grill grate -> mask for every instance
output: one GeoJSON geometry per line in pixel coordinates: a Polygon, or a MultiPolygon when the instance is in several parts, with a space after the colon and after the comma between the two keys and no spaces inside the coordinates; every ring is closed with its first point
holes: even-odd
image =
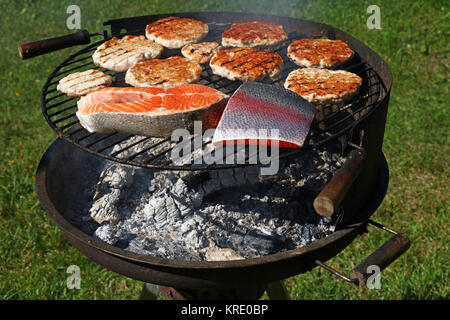
{"type": "MultiPolygon", "coordinates": [[[[59,137],[88,152],[107,159],[129,165],[151,168],[179,170],[199,170],[222,169],[255,164],[255,157],[250,147],[237,148],[233,154],[224,154],[222,160],[212,165],[204,163],[193,163],[192,158],[186,159],[185,163],[174,163],[171,159],[170,154],[177,143],[167,139],[135,136],[131,134],[115,133],[109,134],[91,133],[81,127],[75,113],[77,109],[77,98],[69,98],[64,94],[59,93],[56,89],[59,80],[71,73],[91,69],[98,69],[113,77],[113,87],[128,86],[124,81],[125,73],[117,73],[95,66],[92,61],[91,56],[98,46],[109,38],[107,38],[90,45],[70,56],[51,73],[44,86],[41,98],[42,111],[48,123],[57,132],[59,137]],[[229,160],[238,157],[239,152],[243,152],[245,161],[238,164],[229,160]]],[[[324,106],[322,112],[324,116],[314,122],[307,139],[305,145],[302,149],[280,149],[279,154],[280,158],[294,155],[306,149],[316,147],[330,140],[350,132],[359,122],[370,114],[378,106],[380,94],[384,89],[383,84],[379,76],[371,66],[360,58],[357,52],[354,58],[340,68],[357,74],[363,78],[363,83],[357,96],[349,103],[343,107],[338,108],[332,105],[324,106]]],[[[230,95],[241,85],[242,81],[232,81],[213,74],[208,64],[203,64],[199,84],[206,85],[230,95]]],[[[282,56],[284,63],[280,76],[275,80],[266,78],[261,82],[282,86],[288,74],[298,67],[290,61],[286,54],[288,44],[294,40],[306,37],[308,35],[293,32],[276,52],[282,56]]],[[[223,32],[231,24],[208,23],[210,32],[204,41],[220,41],[223,32]]],[[[195,154],[198,148],[207,149],[206,153],[216,154],[211,145],[211,139],[199,141],[192,135],[191,140],[191,151],[195,154]]],[[[180,54],[180,49],[174,50],[165,49],[162,58],[180,54]]],[[[143,34],[143,30],[121,34],[119,37],[128,34],[143,34]]]]}

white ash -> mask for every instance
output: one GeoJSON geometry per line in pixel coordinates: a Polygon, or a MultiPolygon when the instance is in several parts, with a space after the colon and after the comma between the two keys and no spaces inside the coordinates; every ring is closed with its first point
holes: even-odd
{"type": "Polygon", "coordinates": [[[162,171],[130,167],[124,165],[107,163],[103,169],[96,187],[92,194],[93,204],[78,224],[82,230],[107,243],[132,252],[158,257],[182,260],[229,260],[262,256],[297,248],[328,235],[334,231],[333,218],[322,218],[315,213],[312,207],[313,200],[343,161],[338,152],[331,152],[329,146],[300,153],[298,157],[281,160],[279,173],[275,176],[260,176],[258,166],[229,169],[190,172],[182,171],[162,171]]]}

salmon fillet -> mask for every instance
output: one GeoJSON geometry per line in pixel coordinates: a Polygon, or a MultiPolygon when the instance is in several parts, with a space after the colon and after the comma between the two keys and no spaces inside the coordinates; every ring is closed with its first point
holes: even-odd
{"type": "Polygon", "coordinates": [[[97,132],[104,133],[117,131],[147,136],[164,137],[170,137],[173,130],[180,128],[192,130],[194,121],[201,121],[204,129],[215,127],[225,106],[228,96],[219,91],[202,85],[190,84],[165,89],[161,88],[149,88],[113,87],[97,90],[80,99],[78,103],[78,110],[76,114],[82,126],[91,132],[97,132]]]}
{"type": "Polygon", "coordinates": [[[229,100],[212,139],[213,145],[234,144],[263,144],[272,145],[276,142],[279,147],[294,148],[302,148],[305,142],[315,113],[315,107],[288,90],[272,85],[253,82],[245,82],[235,92],[229,100]]]}

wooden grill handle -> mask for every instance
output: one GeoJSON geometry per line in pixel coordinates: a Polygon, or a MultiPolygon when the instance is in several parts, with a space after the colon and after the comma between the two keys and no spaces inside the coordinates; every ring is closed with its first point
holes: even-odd
{"type": "Polygon", "coordinates": [[[19,54],[22,60],[28,59],[37,56],[62,49],[77,45],[86,44],[90,44],[90,33],[86,30],[81,30],[75,33],[63,36],[43,40],[22,44],[21,43],[18,47],[19,54]]]}
{"type": "Polygon", "coordinates": [[[325,187],[315,199],[313,203],[313,207],[318,214],[322,216],[331,216],[338,208],[353,183],[361,171],[367,157],[366,151],[363,149],[353,149],[348,155],[344,163],[341,168],[337,170],[332,178],[325,187]]]}
{"type": "Polygon", "coordinates": [[[369,256],[361,263],[351,270],[350,274],[350,278],[360,285],[366,284],[367,280],[376,270],[369,267],[373,266],[379,268],[379,271],[382,271],[406,251],[410,246],[410,242],[409,238],[405,235],[401,233],[397,233],[388,240],[380,247],[369,256]]]}

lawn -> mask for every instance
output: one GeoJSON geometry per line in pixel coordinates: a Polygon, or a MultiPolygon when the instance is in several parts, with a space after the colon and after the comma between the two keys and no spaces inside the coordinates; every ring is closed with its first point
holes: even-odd
{"type": "MultiPolygon", "coordinates": [[[[450,154],[449,141],[449,107],[445,101],[448,93],[450,19],[448,1],[256,1],[189,1],[185,0],[169,1],[95,1],[79,0],[75,2],[81,8],[81,27],[93,31],[103,30],[102,22],[114,18],[161,13],[193,11],[238,11],[273,14],[313,20],[333,25],[361,40],[381,55],[389,65],[394,77],[383,149],[390,167],[390,187],[382,205],[373,217],[377,221],[407,234],[412,242],[411,248],[382,273],[380,290],[371,290],[350,285],[317,268],[306,274],[287,279],[286,283],[292,299],[449,299],[449,195],[448,191],[450,154]],[[367,28],[367,6],[377,4],[381,9],[381,30],[367,28]]],[[[42,154],[56,137],[42,116],[39,103],[40,92],[49,72],[75,49],[71,48],[22,62],[17,52],[17,44],[70,33],[66,25],[67,9],[74,1],[29,0],[13,1],[0,0],[0,22],[3,35],[0,39],[0,61],[3,89],[1,93],[0,170],[0,299],[136,299],[143,284],[107,270],[90,261],[69,244],[41,208],[34,189],[35,171],[42,154]],[[82,281],[80,290],[70,290],[66,288],[67,268],[70,264],[80,266],[82,281]]],[[[388,238],[386,234],[375,230],[359,238],[329,263],[338,270],[347,272],[388,238]]]]}

